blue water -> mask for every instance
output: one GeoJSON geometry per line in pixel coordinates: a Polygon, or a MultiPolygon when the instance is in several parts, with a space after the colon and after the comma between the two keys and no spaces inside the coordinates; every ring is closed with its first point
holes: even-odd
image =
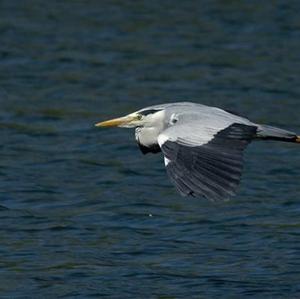
{"type": "Polygon", "coordinates": [[[187,100],[234,110],[257,122],[267,123],[300,133],[300,30],[299,1],[25,1],[1,0],[0,5],[0,155],[0,298],[156,298],[160,299],[195,298],[300,298],[300,147],[293,144],[261,142],[251,144],[247,150],[244,176],[237,196],[230,201],[213,203],[202,199],[181,198],[167,179],[161,154],[142,156],[135,143],[133,131],[122,129],[98,130],[92,125],[99,121],[119,116],[153,104],[187,100]]]}

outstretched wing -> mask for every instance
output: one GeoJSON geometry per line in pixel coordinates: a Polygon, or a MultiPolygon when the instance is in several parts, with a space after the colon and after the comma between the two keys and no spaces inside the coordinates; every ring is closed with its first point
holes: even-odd
{"type": "Polygon", "coordinates": [[[201,127],[199,123],[194,122],[175,124],[175,125],[167,129],[159,135],[158,142],[164,155],[167,172],[172,182],[183,196],[191,195],[194,196],[203,196],[212,200],[226,199],[230,196],[235,194],[241,177],[243,162],[243,151],[256,134],[257,127],[238,123],[229,124],[225,127],[221,128],[201,127]]]}

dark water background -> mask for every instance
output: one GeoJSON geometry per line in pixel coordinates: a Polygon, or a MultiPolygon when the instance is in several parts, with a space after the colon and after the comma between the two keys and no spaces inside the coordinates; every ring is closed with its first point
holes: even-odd
{"type": "Polygon", "coordinates": [[[0,5],[0,201],[0,298],[7,298],[247,298],[300,298],[300,146],[271,142],[252,144],[247,151],[245,172],[238,196],[228,202],[214,203],[199,199],[182,199],[167,180],[161,155],[143,156],[135,144],[132,131],[119,129],[98,130],[92,126],[95,122],[128,113],[153,104],[187,100],[236,110],[257,122],[267,123],[300,132],[300,1],[23,1],[1,0],[0,5]]]}

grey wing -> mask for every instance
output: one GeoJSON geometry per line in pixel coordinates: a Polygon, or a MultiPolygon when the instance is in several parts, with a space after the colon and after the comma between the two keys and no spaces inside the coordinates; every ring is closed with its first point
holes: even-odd
{"type": "Polygon", "coordinates": [[[166,168],[171,181],[182,195],[202,196],[206,198],[214,200],[221,199],[226,199],[230,196],[235,194],[240,181],[243,165],[243,151],[256,134],[257,127],[238,123],[229,124],[224,128],[202,128],[194,123],[175,125],[167,129],[158,137],[158,141],[164,155],[166,168]]]}

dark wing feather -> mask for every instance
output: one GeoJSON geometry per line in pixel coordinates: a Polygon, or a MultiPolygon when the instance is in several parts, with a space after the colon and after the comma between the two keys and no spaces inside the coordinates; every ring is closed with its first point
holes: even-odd
{"type": "Polygon", "coordinates": [[[256,134],[257,127],[240,124],[235,123],[220,131],[207,143],[197,146],[191,146],[182,142],[167,140],[161,144],[161,148],[165,156],[167,172],[172,182],[182,195],[203,196],[209,199],[225,199],[235,194],[241,177],[243,162],[243,151],[256,134]]]}

